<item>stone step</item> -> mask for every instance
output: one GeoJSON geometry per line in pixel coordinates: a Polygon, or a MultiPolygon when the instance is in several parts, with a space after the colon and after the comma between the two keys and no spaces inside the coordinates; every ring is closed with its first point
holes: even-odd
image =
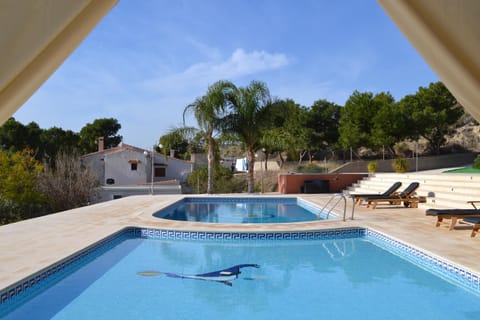
{"type": "Polygon", "coordinates": [[[427,198],[427,202],[425,203],[425,207],[428,208],[446,208],[471,209],[473,208],[471,204],[467,203],[465,202],[467,201],[456,201],[451,199],[439,198],[427,198]]]}
{"type": "Polygon", "coordinates": [[[480,190],[475,190],[475,192],[469,191],[471,192],[466,191],[462,192],[458,191],[439,191],[432,189],[428,189],[428,196],[430,197],[443,198],[447,198],[457,200],[466,200],[464,201],[476,200],[476,199],[480,200],[480,190]]]}
{"type": "Polygon", "coordinates": [[[480,183],[480,175],[464,174],[431,174],[409,173],[401,174],[385,173],[377,174],[371,175],[377,177],[381,177],[381,179],[391,180],[395,179],[418,180],[433,180],[458,181],[465,182],[470,181],[480,183]]]}
{"type": "Polygon", "coordinates": [[[440,208],[472,208],[466,201],[476,200],[480,200],[480,175],[460,174],[407,174],[382,173],[372,175],[347,188],[346,193],[353,194],[380,194],[384,192],[396,181],[402,182],[402,185],[398,191],[404,190],[410,183],[415,181],[420,183],[420,186],[416,193],[419,196],[426,196],[427,202],[423,205],[427,208],[431,207],[440,208]]]}

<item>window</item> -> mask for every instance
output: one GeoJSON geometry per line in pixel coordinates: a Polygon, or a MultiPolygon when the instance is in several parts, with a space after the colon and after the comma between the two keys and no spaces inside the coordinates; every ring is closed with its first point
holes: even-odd
{"type": "Polygon", "coordinates": [[[106,184],[111,185],[115,183],[115,180],[113,178],[109,178],[107,179],[106,180],[106,184]]]}
{"type": "Polygon", "coordinates": [[[129,160],[128,162],[130,163],[131,167],[131,171],[137,171],[138,167],[138,163],[141,161],[135,159],[133,160],[129,160]]]}
{"type": "Polygon", "coordinates": [[[156,167],[154,172],[154,176],[157,177],[165,177],[166,175],[166,168],[164,167],[156,167]]]}

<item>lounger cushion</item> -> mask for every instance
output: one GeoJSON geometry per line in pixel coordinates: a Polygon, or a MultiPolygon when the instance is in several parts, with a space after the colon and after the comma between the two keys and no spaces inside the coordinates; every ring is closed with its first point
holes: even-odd
{"type": "Polygon", "coordinates": [[[480,217],[466,217],[462,220],[465,222],[473,224],[480,224],[480,217]]]}
{"type": "Polygon", "coordinates": [[[479,210],[475,209],[429,209],[427,210],[426,211],[426,215],[433,216],[439,216],[443,215],[450,216],[472,215],[476,214],[480,215],[480,208],[479,210]]]}
{"type": "Polygon", "coordinates": [[[419,186],[419,182],[412,182],[405,190],[395,195],[380,195],[376,196],[362,197],[365,201],[375,200],[379,201],[386,200],[386,201],[393,200],[403,200],[411,196],[419,186]]]}
{"type": "Polygon", "coordinates": [[[372,197],[376,197],[383,196],[382,194],[352,194],[352,196],[359,198],[372,197]]]}
{"type": "Polygon", "coordinates": [[[395,182],[390,188],[383,193],[371,194],[353,194],[351,195],[357,198],[382,196],[388,196],[392,194],[394,192],[399,189],[402,184],[401,182],[395,182]]]}
{"type": "Polygon", "coordinates": [[[363,197],[365,201],[366,200],[401,200],[405,197],[401,195],[393,196],[387,196],[379,195],[373,196],[374,195],[370,196],[363,197]]]}

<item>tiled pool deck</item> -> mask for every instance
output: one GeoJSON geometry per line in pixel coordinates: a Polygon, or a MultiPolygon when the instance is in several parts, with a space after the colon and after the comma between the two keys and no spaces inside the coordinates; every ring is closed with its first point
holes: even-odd
{"type": "MultiPolygon", "coordinates": [[[[480,274],[480,236],[470,238],[471,227],[461,225],[455,230],[449,231],[447,227],[435,228],[435,218],[425,216],[425,208],[406,208],[390,206],[378,207],[374,210],[363,207],[355,207],[355,219],[344,222],[340,219],[323,221],[285,224],[232,225],[169,221],[152,217],[153,213],[182,198],[182,195],[159,195],[157,196],[135,196],[46,216],[0,227],[0,290],[5,288],[65,258],[126,227],[135,227],[172,230],[241,232],[301,231],[356,227],[367,228],[378,231],[391,237],[478,274],[480,274]]],[[[317,194],[305,195],[297,195],[307,201],[322,205],[330,196],[317,194]]],[[[269,193],[269,197],[275,196],[269,193]]]]}

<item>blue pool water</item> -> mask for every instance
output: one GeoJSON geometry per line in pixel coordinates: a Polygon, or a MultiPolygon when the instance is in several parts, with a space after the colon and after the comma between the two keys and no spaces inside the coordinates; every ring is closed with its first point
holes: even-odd
{"type": "MultiPolygon", "coordinates": [[[[186,198],[154,214],[155,217],[172,220],[183,221],[190,221],[214,223],[282,223],[321,220],[328,218],[325,213],[321,214],[321,208],[318,207],[296,198],[210,198],[186,198]]],[[[328,217],[335,217],[331,213],[328,217]]]]}
{"type": "MultiPolygon", "coordinates": [[[[388,245],[370,236],[343,236],[321,240],[227,240],[229,236],[223,233],[223,240],[189,240],[149,239],[126,236],[120,239],[107,250],[92,253],[85,258],[90,263],[76,262],[51,280],[21,294],[0,306],[0,319],[246,319],[472,319],[477,319],[480,312],[480,296],[477,290],[462,288],[441,275],[416,265],[408,254],[388,249],[388,245]],[[226,269],[240,264],[256,264],[259,268],[251,266],[241,268],[238,278],[225,281],[214,281],[220,278],[202,279],[189,279],[185,277],[226,269]]],[[[276,239],[278,234],[260,235],[258,239],[276,239]]],[[[294,234],[282,238],[300,238],[294,234]]],[[[211,234],[210,239],[218,238],[219,234],[211,234]]]]}

